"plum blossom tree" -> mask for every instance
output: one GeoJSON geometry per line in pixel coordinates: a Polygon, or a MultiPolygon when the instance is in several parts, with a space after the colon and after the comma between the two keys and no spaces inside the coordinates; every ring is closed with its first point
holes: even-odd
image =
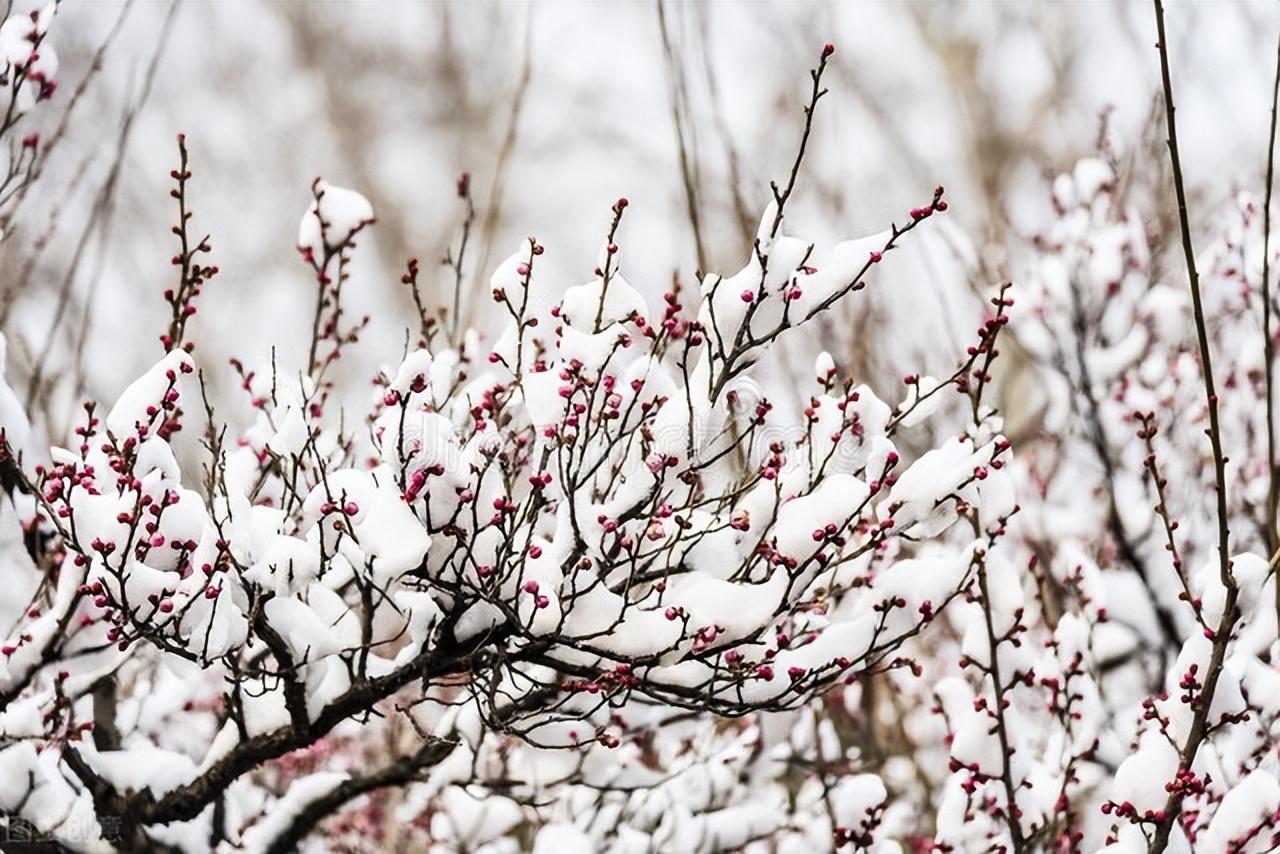
{"type": "MultiPolygon", "coordinates": [[[[370,792],[413,783],[425,834],[466,847],[514,828],[528,805],[560,791],[622,801],[699,772],[701,753],[666,741],[681,728],[716,751],[745,749],[742,724],[723,734],[714,721],[798,709],[830,686],[911,664],[896,653],[964,590],[1015,509],[999,471],[1009,447],[973,385],[973,423],[908,466],[893,439],[937,388],[892,407],[821,360],[806,412],[779,414],[750,371],[771,344],[869,283],[868,273],[910,232],[947,207],[940,188],[899,227],[835,247],[817,267],[813,245],[782,229],[833,49],[826,47],[813,74],[803,137],[788,184],[775,187],[750,260],[734,277],[705,276],[695,313],[675,287],[655,314],[622,275],[620,242],[627,200],[616,202],[593,277],[540,312],[542,244],[532,237],[492,275],[492,297],[511,320],[489,349],[474,332],[450,342],[427,315],[401,366],[382,373],[367,418],[351,421],[331,401],[332,367],[370,321],[347,323],[342,300],[357,236],[374,218],[362,196],[318,179],[299,231],[298,251],[315,276],[316,306],[306,370],[236,368],[256,417],[246,431],[234,432],[202,398],[188,321],[216,267],[204,263],[211,242],[192,237],[185,140],[175,179],[178,284],[164,293],[174,318],[161,339],[165,355],[104,413],[88,403],[72,444],[38,455],[5,439],[15,521],[8,640],[3,648],[5,809],[14,821],[70,844],[106,840],[123,849],[232,845],[276,851],[296,846],[322,818],[370,792]],[[901,551],[909,541],[942,548],[922,589],[901,551]],[[203,431],[200,478],[184,474],[178,443],[194,429],[203,431]],[[340,759],[335,742],[387,746],[372,767],[340,759]],[[974,532],[949,546],[944,533],[965,518],[974,532]],[[334,757],[303,774],[299,752],[334,757]]],[[[657,828],[651,806],[638,805],[634,834],[655,833],[677,847],[721,846],[775,831],[768,812],[742,825],[727,793],[715,791],[688,821],[657,828]]],[[[1002,314],[991,321],[961,374],[992,353],[1002,314]]],[[[418,265],[411,261],[405,283],[417,288],[418,265]]],[[[867,782],[842,795],[865,800],[867,782]]]]}
{"type": "Polygon", "coordinates": [[[1105,150],[1053,183],[1054,224],[1029,244],[1027,284],[993,287],[980,325],[947,374],[904,376],[900,400],[843,374],[827,352],[794,383],[802,398],[773,394],[767,374],[781,342],[804,337],[833,306],[856,300],[899,244],[949,208],[941,187],[884,232],[822,249],[788,232],[788,215],[835,49],[825,45],[812,72],[800,141],[787,180],[775,184],[742,269],[667,288],[656,306],[625,278],[627,198],[600,220],[601,247],[585,283],[566,287],[548,269],[555,247],[530,236],[491,274],[489,296],[504,325],[492,338],[457,321],[473,213],[468,175],[456,183],[464,226],[438,277],[411,259],[401,280],[417,308],[400,361],[378,372],[359,411],[338,367],[367,332],[398,334],[395,319],[347,316],[353,256],[376,215],[360,193],[316,179],[296,245],[316,289],[306,358],[214,367],[199,358],[198,307],[217,271],[211,240],[195,230],[186,139],[178,137],[170,315],[154,365],[108,406],[88,402],[69,440],[44,442],[1,381],[0,810],[8,836],[71,850],[173,851],[410,850],[512,852],[748,851],[1268,851],[1280,843],[1274,438],[1271,431],[1270,204],[1241,199],[1208,254],[1191,253],[1166,69],[1170,137],[1191,290],[1142,228],[1146,187],[1105,150]],[[1032,435],[1006,438],[996,357],[1010,346],[1032,367],[1043,418],[1032,435]],[[237,377],[240,399],[215,405],[204,378],[215,369],[237,377]],[[451,311],[431,312],[422,290],[455,293],[451,311]]]}

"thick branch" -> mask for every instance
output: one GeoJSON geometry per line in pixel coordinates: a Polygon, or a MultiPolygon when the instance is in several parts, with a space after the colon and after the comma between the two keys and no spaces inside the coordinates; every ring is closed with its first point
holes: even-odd
{"type": "Polygon", "coordinates": [[[325,795],[310,802],[296,814],[286,829],[266,848],[266,854],[285,854],[296,850],[299,843],[323,820],[354,799],[379,789],[404,785],[419,778],[423,770],[439,763],[451,753],[457,743],[441,739],[429,739],[415,755],[405,757],[370,774],[350,778],[337,786],[325,795]]]}

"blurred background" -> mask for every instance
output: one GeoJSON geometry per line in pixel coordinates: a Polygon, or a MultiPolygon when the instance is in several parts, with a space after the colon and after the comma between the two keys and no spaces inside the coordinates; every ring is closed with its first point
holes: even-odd
{"type": "MultiPolygon", "coordinates": [[[[884,229],[945,184],[951,211],[915,234],[871,288],[829,320],[818,340],[790,345],[783,357],[803,371],[820,345],[876,385],[909,370],[947,371],[982,311],[974,294],[1026,273],[1026,246],[1050,214],[1049,182],[1107,139],[1120,158],[1151,158],[1164,169],[1153,17],[1149,3],[427,3],[67,2],[60,5],[49,36],[61,59],[58,94],[28,121],[45,136],[66,127],[0,245],[0,322],[8,340],[8,376],[21,396],[42,358],[47,382],[31,394],[34,414],[57,439],[82,398],[109,400],[157,357],[169,310],[160,294],[175,281],[169,170],[177,165],[176,133],[186,132],[191,155],[193,231],[210,234],[219,274],[203,295],[192,329],[215,395],[233,380],[225,360],[298,362],[305,356],[314,283],[293,247],[316,175],[369,196],[379,222],[362,240],[348,292],[353,314],[373,314],[370,330],[346,370],[363,376],[398,360],[415,319],[399,277],[409,256],[422,259],[427,294],[440,304],[451,301],[452,273],[435,263],[458,238],[465,210],[453,190],[459,172],[470,172],[477,214],[464,271],[464,307],[476,328],[492,335],[488,274],[528,236],[537,236],[564,287],[589,279],[617,197],[631,200],[620,238],[623,273],[654,302],[676,277],[693,287],[698,270],[732,274],[746,262],[771,179],[785,180],[800,137],[811,69],[825,41],[837,47],[787,229],[818,243],[817,259],[835,242],[884,229]]],[[[1241,190],[1261,191],[1280,10],[1267,3],[1173,2],[1167,11],[1185,165],[1194,198],[1216,203],[1241,190]]]]}

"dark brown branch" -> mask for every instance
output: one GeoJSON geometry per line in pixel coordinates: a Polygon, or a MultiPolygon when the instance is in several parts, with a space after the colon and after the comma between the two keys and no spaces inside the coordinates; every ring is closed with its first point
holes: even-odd
{"type": "Polygon", "coordinates": [[[405,757],[370,774],[349,778],[321,797],[308,803],[293,819],[283,833],[274,839],[266,850],[266,854],[286,854],[296,850],[299,843],[315,829],[316,825],[354,799],[379,789],[404,785],[418,779],[424,770],[437,764],[448,756],[456,746],[455,742],[431,738],[414,755],[405,757]]]}
{"type": "MultiPolygon", "coordinates": [[[[193,781],[177,788],[157,799],[149,790],[122,796],[92,771],[71,744],[63,750],[64,759],[100,804],[98,814],[121,816],[126,826],[163,824],[193,819],[238,778],[270,760],[311,744],[342,721],[370,710],[377,703],[419,678],[427,682],[449,674],[473,671],[480,650],[502,639],[491,636],[482,636],[467,644],[429,650],[397,669],[381,677],[358,680],[345,692],[327,706],[302,730],[292,724],[242,741],[193,781]]],[[[531,654],[540,651],[531,645],[525,652],[531,654]]]]}
{"type": "Polygon", "coordinates": [[[1225,456],[1223,452],[1217,395],[1212,366],[1212,358],[1202,301],[1200,284],[1188,217],[1186,197],[1177,139],[1175,113],[1169,67],[1162,1],[1154,0],[1159,38],[1158,45],[1166,110],[1167,139],[1177,204],[1183,252],[1186,262],[1209,421],[1208,435],[1213,455],[1217,495],[1218,539],[1220,576],[1224,585],[1230,586],[1228,513],[1226,499],[1225,456]]]}
{"type": "MultiPolygon", "coordinates": [[[[1265,375],[1268,490],[1265,531],[1268,555],[1274,557],[1280,549],[1280,533],[1277,529],[1276,515],[1280,508],[1280,467],[1277,463],[1274,403],[1274,344],[1272,328],[1272,298],[1270,282],[1270,256],[1271,206],[1273,187],[1278,102],[1280,98],[1280,38],[1277,44],[1277,62],[1272,101],[1267,154],[1266,180],[1263,219],[1263,259],[1261,297],[1263,307],[1264,367],[1265,375]]],[[[1280,584],[1276,584],[1275,606],[1278,620],[1280,618],[1280,584]]]]}
{"type": "Polygon", "coordinates": [[[1073,279],[1070,283],[1073,321],[1077,343],[1075,348],[1080,389],[1085,399],[1087,423],[1090,443],[1103,469],[1108,501],[1107,525],[1122,559],[1133,568],[1151,598],[1164,644],[1176,651],[1181,645],[1176,619],[1162,600],[1150,567],[1126,528],[1120,515],[1116,497],[1116,477],[1115,466],[1102,421],[1099,402],[1086,355],[1087,320],[1078,282],[1073,279]]]}
{"type": "Polygon", "coordinates": [[[995,701],[996,733],[1000,742],[1002,755],[1000,779],[1006,796],[1005,823],[1009,831],[1014,854],[1021,854],[1028,849],[1022,830],[1016,798],[1017,787],[1013,781],[1011,765],[1012,751],[1007,734],[1005,711],[1009,703],[1006,697],[1006,686],[1002,679],[998,653],[1002,638],[997,636],[993,622],[992,610],[993,606],[988,588],[985,561],[978,566],[977,578],[983,602],[982,606],[990,656],[989,676],[992,682],[995,701]]]}
{"type": "MultiPolygon", "coordinates": [[[[1216,390],[1212,369],[1211,353],[1187,211],[1186,197],[1177,139],[1175,115],[1162,0],[1153,0],[1158,34],[1157,47],[1160,59],[1168,136],[1167,140],[1178,210],[1182,246],[1187,268],[1209,420],[1208,435],[1212,449],[1216,486],[1216,502],[1220,580],[1226,591],[1221,621],[1212,639],[1213,645],[1210,662],[1205,673],[1205,682],[1186,741],[1180,751],[1179,771],[1190,768],[1208,732],[1208,718],[1227,648],[1238,617],[1236,605],[1238,588],[1232,575],[1229,554],[1229,523],[1226,496],[1225,456],[1223,451],[1216,390]]],[[[1181,812],[1182,796],[1176,788],[1169,796],[1148,848],[1149,854],[1160,854],[1167,846],[1171,831],[1181,812]]]]}
{"type": "Polygon", "coordinates": [[[117,674],[113,672],[99,679],[91,688],[93,715],[93,738],[96,749],[100,751],[117,750],[121,745],[121,735],[116,721],[117,711],[117,674]]]}

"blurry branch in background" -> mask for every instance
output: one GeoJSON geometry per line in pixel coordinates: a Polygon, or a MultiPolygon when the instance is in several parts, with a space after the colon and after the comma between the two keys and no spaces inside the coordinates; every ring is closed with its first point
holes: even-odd
{"type": "MultiPolygon", "coordinates": [[[[83,99],[90,86],[98,77],[102,69],[105,56],[119,34],[133,6],[133,0],[126,0],[112,27],[95,52],[88,68],[67,103],[56,127],[39,145],[40,155],[34,159],[29,179],[18,188],[12,211],[4,214],[0,226],[7,236],[9,222],[17,218],[29,188],[41,177],[49,154],[66,135],[73,115],[83,99]]],[[[0,304],[0,325],[4,321],[13,297],[7,289],[0,304]]]]}
{"type": "MultiPolygon", "coordinates": [[[[923,4],[910,6],[919,35],[945,71],[944,77],[967,126],[965,158],[972,178],[978,182],[978,202],[986,206],[980,232],[996,244],[1007,241],[1016,227],[1010,220],[1008,205],[1019,165],[1028,162],[1057,171],[1052,162],[1061,158],[1065,152],[1051,150],[1052,137],[1026,133],[1026,126],[1051,127],[1064,121],[1064,109],[1076,103],[1071,94],[1072,70],[1079,61],[1076,39],[1047,37],[1060,23],[1056,16],[1048,16],[1036,44],[1053,66],[1052,84],[1031,105],[1031,120],[1005,108],[983,73],[984,46],[977,38],[954,27],[942,8],[923,4]]],[[[892,106],[879,102],[878,110],[884,117],[882,125],[896,133],[901,125],[890,112],[892,106]]],[[[988,278],[1001,278],[1005,272],[989,269],[988,278]]],[[[983,293],[989,284],[984,281],[976,285],[975,292],[983,293]]],[[[1024,25],[1013,16],[1006,24],[1012,27],[1024,25]]],[[[1067,151],[1068,162],[1084,152],[1067,151]]],[[[907,164],[915,169],[914,157],[907,156],[907,164]]]]}
{"type": "MultiPolygon", "coordinates": [[[[0,210],[29,182],[34,171],[38,152],[39,134],[29,134],[18,141],[14,132],[28,112],[37,104],[51,98],[56,88],[57,61],[51,45],[45,44],[50,22],[56,10],[56,3],[28,15],[11,17],[6,12],[4,46],[5,56],[0,71],[0,85],[7,91],[8,99],[0,124],[0,139],[4,139],[8,149],[5,173],[0,179],[0,210]]],[[[4,216],[0,221],[0,225],[7,226],[10,217],[4,216]]]]}
{"type": "Polygon", "coordinates": [[[709,34],[709,20],[713,6],[708,3],[690,7],[697,13],[700,43],[699,50],[703,60],[703,68],[710,101],[710,113],[724,150],[728,171],[728,181],[736,223],[743,249],[750,244],[755,224],[742,191],[742,169],[739,153],[726,122],[717,79],[712,60],[712,46],[709,34]]]}
{"type": "MultiPolygon", "coordinates": [[[[51,404],[52,393],[59,383],[45,382],[59,337],[58,333],[75,299],[75,284],[86,250],[96,234],[104,247],[115,207],[115,199],[120,173],[136,118],[148,101],[159,65],[167,46],[180,2],[175,0],[170,5],[162,28],[142,79],[140,92],[122,118],[117,135],[110,168],[99,189],[59,286],[53,314],[32,364],[25,398],[28,414],[42,416],[51,435],[57,435],[51,404]]],[[[95,274],[79,305],[81,318],[76,325],[78,338],[72,353],[78,357],[69,366],[76,391],[84,388],[82,352],[92,325],[92,311],[97,279],[95,274]]]]}
{"type": "MultiPolygon", "coordinates": [[[[1268,490],[1265,530],[1268,554],[1274,555],[1280,547],[1280,538],[1277,534],[1276,514],[1280,500],[1280,473],[1277,467],[1274,409],[1274,344],[1272,328],[1272,300],[1270,280],[1270,260],[1271,210],[1274,170],[1274,158],[1277,124],[1277,108],[1280,97],[1280,42],[1278,42],[1276,75],[1273,87],[1268,141],[1263,216],[1263,258],[1261,292],[1263,315],[1264,370],[1265,376],[1268,490]]],[[[1280,591],[1276,603],[1278,617],[1280,617],[1280,591]]]]}
{"type": "MultiPolygon", "coordinates": [[[[315,136],[335,139],[344,181],[366,189],[375,208],[386,212],[375,246],[387,271],[402,271],[405,257],[443,259],[458,227],[450,216],[431,221],[406,209],[406,185],[423,192],[438,193],[440,176],[469,172],[468,190],[476,201],[477,216],[467,236],[468,270],[489,271],[492,245],[511,210],[502,204],[511,162],[521,153],[519,133],[533,78],[532,12],[521,21],[479,6],[458,7],[445,4],[416,7],[405,23],[426,27],[431,41],[408,48],[380,41],[375,47],[334,24],[330,16],[313,14],[315,7],[298,4],[277,7],[297,46],[302,67],[324,84],[315,136]],[[404,128],[414,128],[413,147],[447,138],[453,157],[428,149],[427,168],[416,173],[426,177],[422,185],[389,184],[385,177],[386,153],[381,144],[396,138],[404,128]],[[501,61],[472,64],[468,54],[468,22],[473,18],[484,18],[486,38],[522,46],[502,54],[501,61]],[[371,88],[386,88],[388,80],[403,84],[392,103],[368,96],[371,88]],[[330,62],[334,44],[340,42],[353,60],[341,67],[330,62]]],[[[437,280],[435,265],[426,265],[420,287],[392,298],[419,297],[413,308],[421,318],[436,318],[438,309],[449,307],[460,330],[470,325],[465,270],[451,269],[451,276],[437,280]],[[460,283],[465,298],[455,305],[449,296],[460,283]]]]}
{"type": "MultiPolygon", "coordinates": [[[[525,15],[521,66],[512,101],[511,113],[494,166],[492,180],[486,203],[481,233],[481,246],[482,250],[477,269],[483,271],[490,269],[490,255],[497,232],[508,167],[516,148],[519,126],[532,76],[532,7],[527,7],[525,15]]],[[[464,329],[472,320],[464,314],[462,318],[464,329]]],[[[460,304],[454,307],[455,312],[463,312],[460,304]]]]}
{"type": "MultiPolygon", "coordinates": [[[[29,132],[18,141],[18,127],[34,107],[49,100],[56,90],[57,57],[51,44],[46,44],[49,27],[58,6],[54,2],[28,14],[14,15],[10,2],[5,7],[3,24],[0,28],[0,85],[9,96],[0,125],[0,143],[7,147],[6,165],[0,178],[0,244],[14,231],[12,224],[27,188],[38,174],[42,156],[47,156],[52,145],[48,141],[41,150],[39,132],[29,132]]],[[[0,288],[0,325],[2,325],[15,288],[6,280],[0,288]]],[[[64,114],[64,122],[75,102],[74,98],[64,114]]]]}
{"type": "MultiPolygon", "coordinates": [[[[344,183],[365,188],[375,209],[387,211],[374,246],[386,271],[401,271],[406,257],[442,259],[457,227],[451,218],[428,219],[404,208],[411,189],[435,194],[441,189],[438,178],[470,170],[475,194],[486,199],[483,183],[491,173],[486,162],[499,148],[504,135],[512,137],[529,83],[530,35],[525,33],[525,72],[519,84],[514,114],[499,81],[506,81],[513,64],[504,52],[500,61],[469,65],[466,22],[472,15],[486,19],[486,37],[509,43],[517,24],[480,6],[467,7],[465,16],[449,4],[397,7],[406,12],[405,26],[424,26],[429,41],[415,38],[411,47],[384,40],[372,45],[305,3],[273,6],[296,45],[300,67],[322,84],[313,122],[315,139],[335,140],[334,150],[344,183]],[[412,127],[413,151],[423,151],[421,166],[403,180],[388,182],[384,171],[388,160],[384,145],[412,127]],[[342,66],[331,62],[334,44],[341,44],[352,60],[342,66]],[[387,90],[390,80],[397,95],[392,101],[370,97],[370,90],[387,90]],[[441,139],[450,140],[445,154],[428,147],[441,139]]],[[[436,265],[426,265],[427,275],[417,293],[422,304],[411,307],[422,317],[436,318],[438,309],[451,305],[450,293],[457,280],[435,279],[436,265]]],[[[503,222],[506,211],[497,211],[470,231],[468,251],[474,259],[503,222]]],[[[516,155],[515,140],[507,144],[506,159],[516,155]]],[[[487,259],[482,258],[469,269],[486,269],[487,259]]],[[[389,294],[398,301],[415,292],[389,294]]],[[[457,321],[465,328],[465,315],[457,321]]]]}
{"type": "MultiPolygon", "coordinates": [[[[436,96],[447,103],[451,99],[462,116],[469,114],[464,81],[453,69],[461,60],[449,38],[447,6],[441,5],[444,36],[426,55],[401,51],[391,52],[383,44],[374,49],[363,41],[335,31],[331,16],[310,14],[309,4],[278,4],[277,8],[297,50],[299,66],[319,82],[323,93],[309,130],[319,138],[333,138],[346,183],[374,189],[383,184],[376,178],[380,154],[376,142],[387,133],[390,119],[383,102],[368,98],[373,81],[384,75],[431,79],[438,87],[436,96]],[[341,66],[330,62],[335,40],[340,40],[351,61],[341,66]]],[[[410,230],[408,217],[389,217],[378,245],[384,264],[393,269],[403,260],[405,247],[417,238],[410,230]]],[[[399,104],[412,111],[401,119],[423,130],[435,121],[418,99],[406,97],[399,104]]],[[[371,192],[371,201],[380,211],[392,207],[385,193],[371,192]]]]}
{"type": "Polygon", "coordinates": [[[669,98],[686,209],[694,239],[699,273],[704,274],[710,270],[700,219],[698,195],[701,182],[698,161],[695,123],[690,120],[690,100],[684,63],[677,55],[673,44],[664,1],[658,0],[656,7],[667,74],[669,98]]]}
{"type": "MultiPolygon", "coordinates": [[[[120,31],[133,4],[132,0],[128,0],[108,34],[96,50],[89,68],[74,91],[55,130],[41,145],[41,154],[37,159],[30,178],[16,198],[13,209],[5,218],[5,224],[16,219],[27,196],[27,189],[40,179],[45,162],[57,143],[63,139],[70,124],[71,115],[82,100],[90,85],[99,75],[104,57],[120,31]]],[[[36,267],[57,231],[59,221],[66,205],[57,203],[49,209],[46,226],[31,242],[30,248],[23,260],[17,278],[0,281],[0,329],[7,325],[10,312],[18,295],[27,292],[36,267]]],[[[62,199],[74,198],[92,163],[96,158],[96,151],[91,151],[82,157],[72,176],[58,195],[62,199]]]]}

